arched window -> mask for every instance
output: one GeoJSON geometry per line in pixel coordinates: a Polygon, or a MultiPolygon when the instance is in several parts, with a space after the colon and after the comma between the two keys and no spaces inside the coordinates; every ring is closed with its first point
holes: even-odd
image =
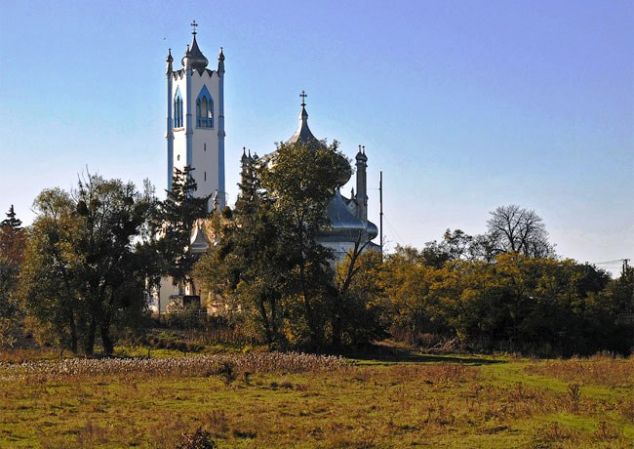
{"type": "Polygon", "coordinates": [[[183,127],[183,102],[179,88],[177,88],[174,98],[174,128],[179,128],[183,127]]]}
{"type": "Polygon", "coordinates": [[[203,86],[197,98],[196,103],[197,127],[204,128],[213,128],[213,101],[211,95],[206,87],[207,86],[203,86]]]}

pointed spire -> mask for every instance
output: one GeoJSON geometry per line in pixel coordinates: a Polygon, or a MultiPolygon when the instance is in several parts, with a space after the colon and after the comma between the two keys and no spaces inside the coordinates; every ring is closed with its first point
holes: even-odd
{"type": "Polygon", "coordinates": [[[172,72],[172,68],[173,58],[171,52],[171,48],[169,48],[168,51],[168,55],[166,59],[167,66],[166,71],[167,75],[168,74],[172,72]]]}
{"type": "Polygon", "coordinates": [[[299,96],[302,98],[300,115],[299,120],[299,126],[297,130],[293,136],[289,139],[288,143],[295,143],[299,142],[304,144],[317,145],[322,145],[322,143],[313,135],[308,126],[308,114],[306,110],[306,106],[305,99],[307,95],[303,89],[299,96]]]}
{"type": "Polygon", "coordinates": [[[220,49],[218,57],[218,68],[217,70],[220,75],[223,75],[225,72],[224,62],[225,58],[223,50],[223,47],[220,47],[220,49]]]}
{"type": "Polygon", "coordinates": [[[196,28],[198,25],[194,19],[191,24],[193,31],[192,30],[193,39],[190,47],[188,44],[186,53],[182,60],[183,66],[186,66],[186,62],[189,62],[191,68],[196,69],[202,72],[208,65],[208,61],[198,46],[196,38],[197,33],[196,28]]]}
{"type": "Polygon", "coordinates": [[[306,105],[305,100],[307,96],[307,95],[303,89],[299,96],[302,98],[301,106],[302,108],[300,116],[300,120],[305,121],[307,121],[308,117],[308,114],[305,107],[306,105]]]}
{"type": "Polygon", "coordinates": [[[243,146],[243,154],[241,158],[241,162],[243,165],[247,162],[246,147],[243,146]]]}

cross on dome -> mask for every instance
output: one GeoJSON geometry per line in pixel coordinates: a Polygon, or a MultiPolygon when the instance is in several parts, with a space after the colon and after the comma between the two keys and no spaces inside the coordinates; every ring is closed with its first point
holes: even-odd
{"type": "Polygon", "coordinates": [[[304,107],[306,106],[305,99],[307,96],[307,95],[303,89],[299,96],[303,99],[302,100],[301,106],[304,107]]]}
{"type": "Polygon", "coordinates": [[[198,27],[198,24],[194,19],[190,25],[192,26],[192,34],[195,35],[197,34],[196,28],[198,27]]]}

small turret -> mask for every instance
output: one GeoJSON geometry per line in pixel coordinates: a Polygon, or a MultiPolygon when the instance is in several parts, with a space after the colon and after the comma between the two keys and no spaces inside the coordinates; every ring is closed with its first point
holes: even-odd
{"type": "Polygon", "coordinates": [[[248,157],[246,153],[246,147],[243,147],[243,154],[241,158],[241,164],[244,166],[248,161],[248,157]]]}
{"type": "Polygon", "coordinates": [[[220,49],[218,57],[218,65],[217,72],[222,76],[225,72],[224,62],[225,58],[223,51],[223,47],[220,47],[220,49]]]}
{"type": "Polygon", "coordinates": [[[168,49],[168,55],[166,61],[166,74],[171,74],[173,70],[173,64],[172,66],[173,60],[173,58],[171,53],[171,49],[172,48],[168,49]]]}
{"type": "Polygon", "coordinates": [[[357,217],[367,223],[367,203],[368,199],[367,194],[367,176],[366,171],[368,158],[365,154],[365,148],[359,145],[359,149],[355,159],[356,159],[356,170],[357,168],[356,176],[357,192],[355,198],[357,202],[357,217]]]}

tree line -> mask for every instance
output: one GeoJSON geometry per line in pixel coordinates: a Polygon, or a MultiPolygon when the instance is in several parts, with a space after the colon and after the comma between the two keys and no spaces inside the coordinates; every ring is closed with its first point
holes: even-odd
{"type": "Polygon", "coordinates": [[[20,329],[33,334],[37,341],[91,356],[99,345],[107,356],[113,353],[117,339],[129,331],[143,332],[150,325],[147,298],[158,289],[163,276],[222,303],[225,322],[234,330],[273,349],[301,348],[316,351],[339,351],[389,337],[437,350],[512,351],[541,355],[587,354],[604,350],[628,353],[634,343],[634,271],[629,267],[615,280],[596,267],[557,257],[541,218],[533,211],[514,205],[500,207],[490,213],[487,233],[471,236],[460,230],[448,230],[440,241],[431,241],[422,248],[400,247],[386,256],[368,249],[362,233],[342,263],[335,264],[332,252],[318,242],[320,233],[329,226],[326,208],[344,179],[348,179],[352,167],[335,142],[329,145],[282,144],[269,156],[243,155],[238,197],[234,207],[208,213],[209,198],[198,198],[191,167],[174,173],[173,188],[161,201],[148,181],[140,192],[133,184],[86,174],[71,192],[48,188],[34,200],[35,221],[25,229],[12,208],[0,225],[0,345],[12,345],[20,329]],[[190,248],[191,231],[198,219],[206,219],[211,246],[203,256],[195,255],[190,248]]]}

